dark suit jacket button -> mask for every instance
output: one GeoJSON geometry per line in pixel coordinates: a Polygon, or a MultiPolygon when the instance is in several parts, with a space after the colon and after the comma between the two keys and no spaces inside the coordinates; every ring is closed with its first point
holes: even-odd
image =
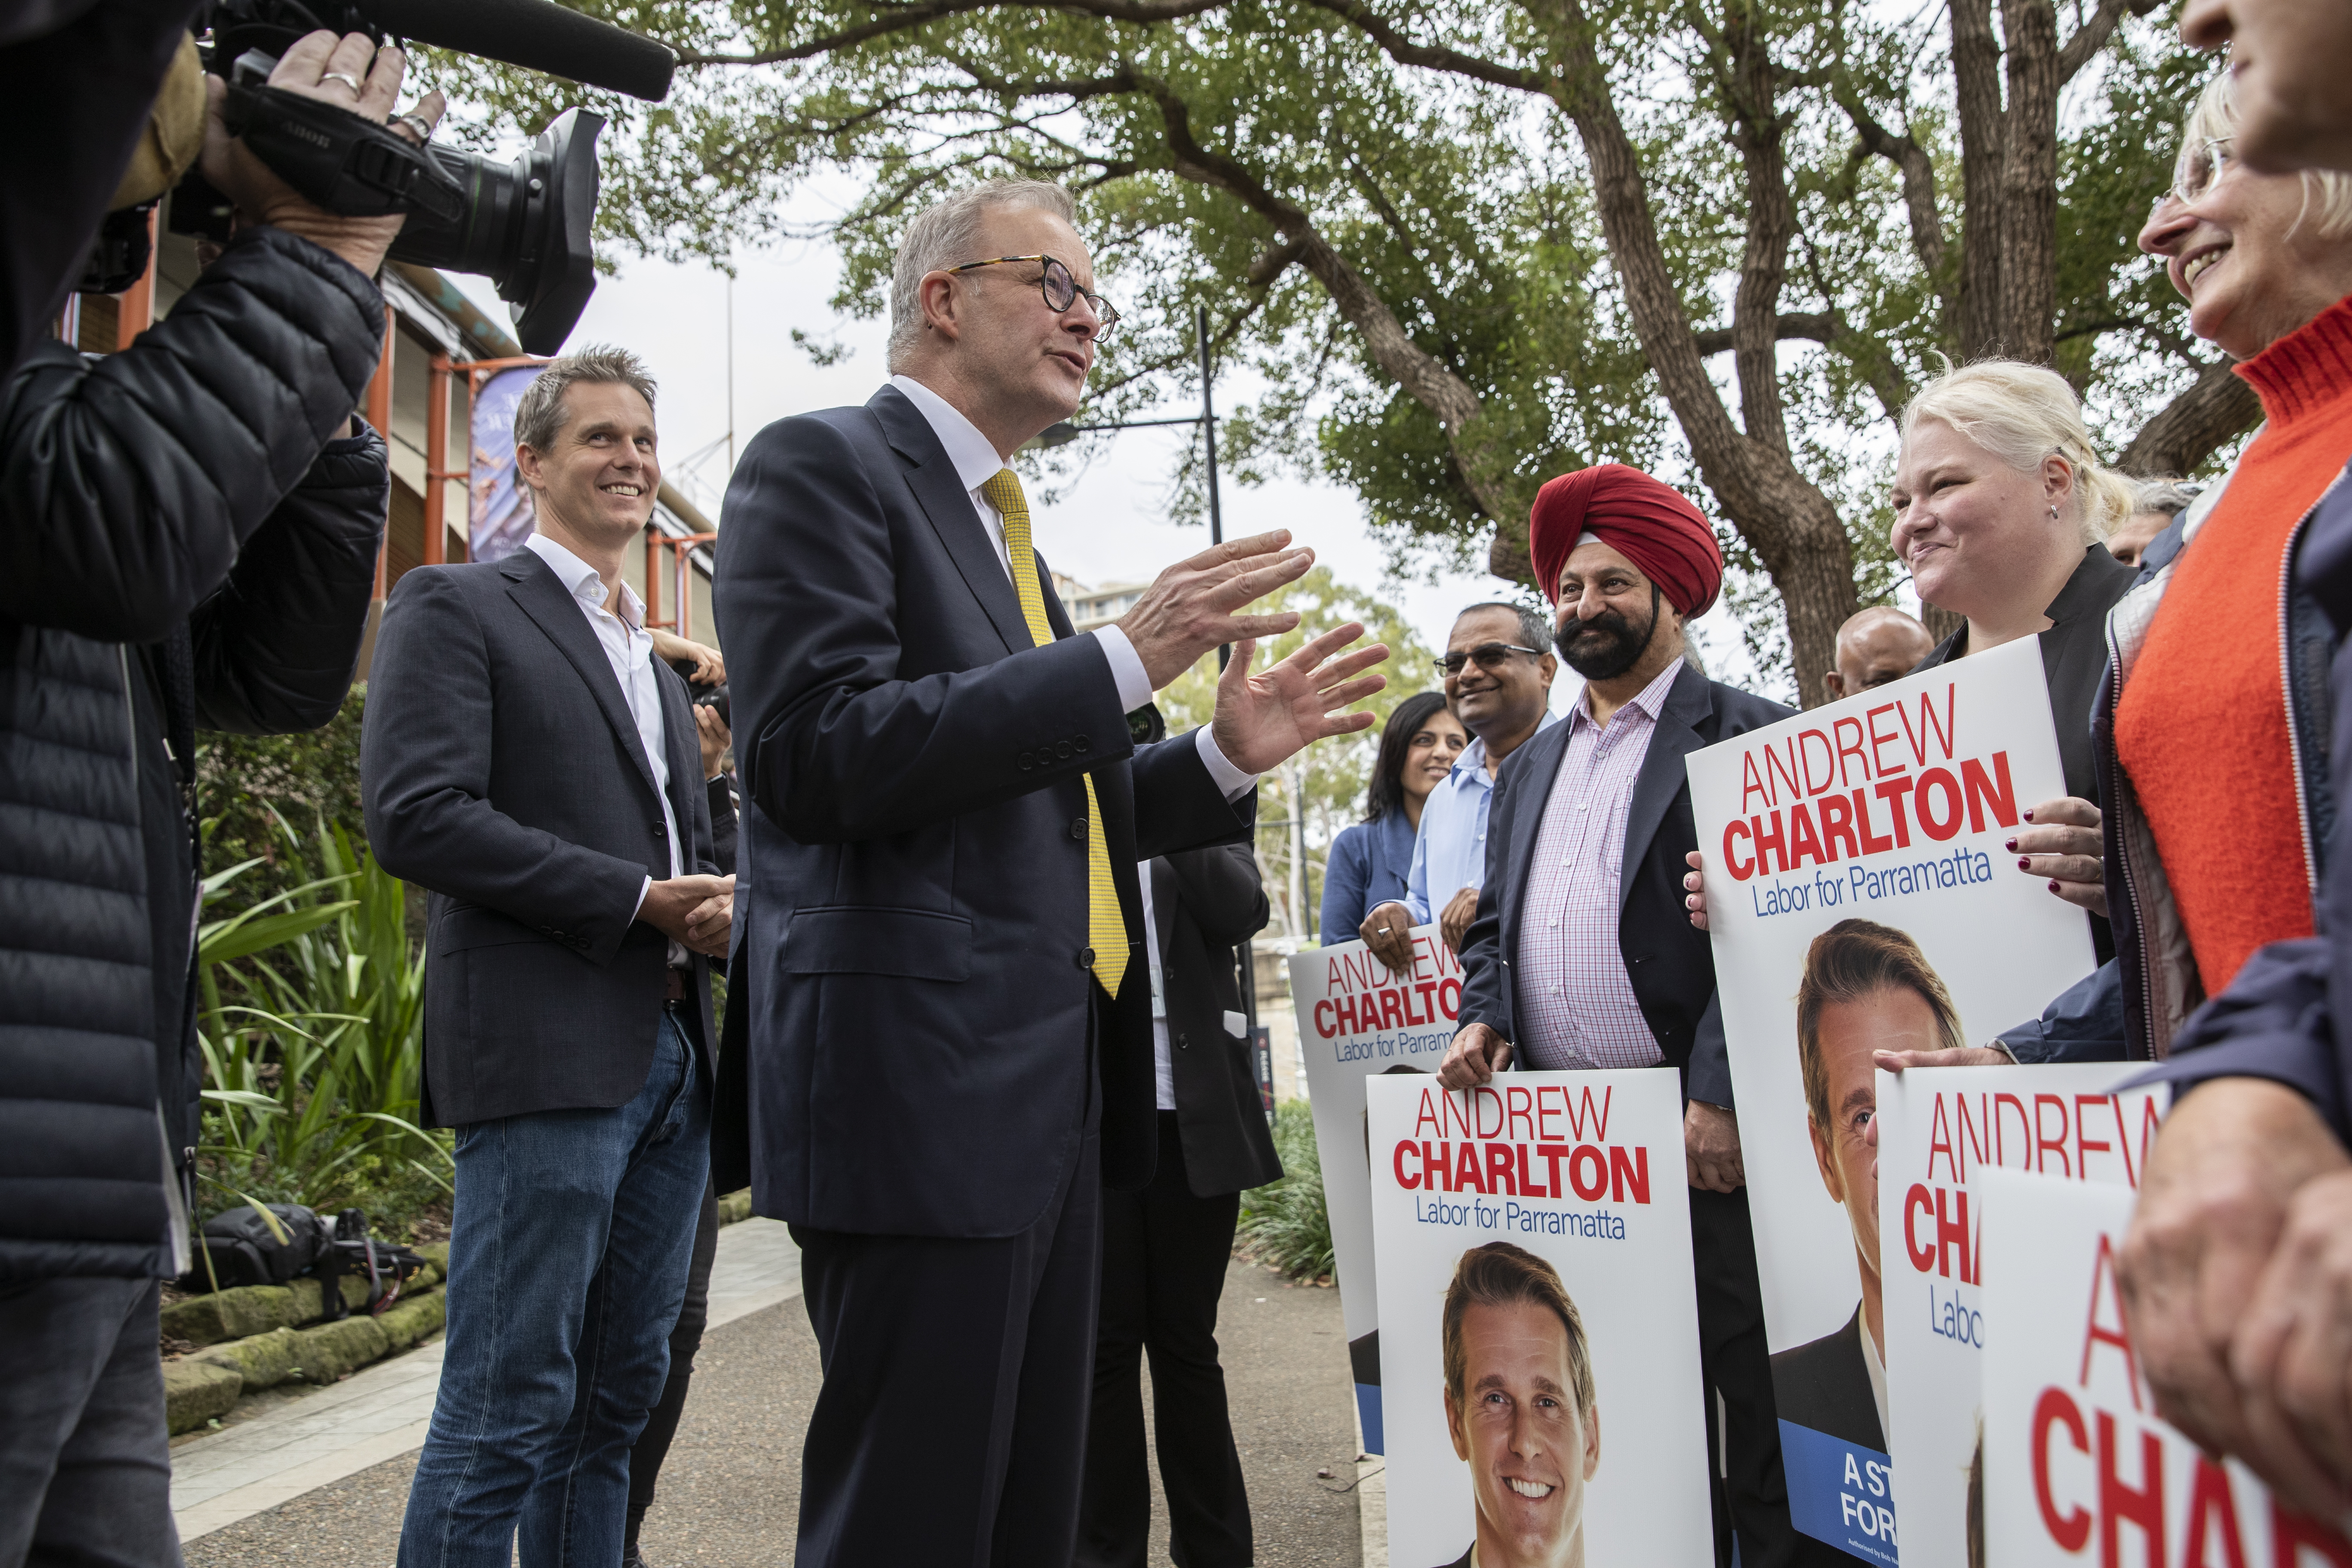
{"type": "Polygon", "coordinates": [[[1079,950],[1076,956],[1076,962],[1078,967],[1090,970],[1094,966],[1095,957],[1095,951],[1089,947],[1079,950]]]}
{"type": "Polygon", "coordinates": [[[1034,769],[1035,760],[1033,752],[1024,752],[1019,755],[1018,765],[1022,771],[1030,771],[1034,769]]]}
{"type": "Polygon", "coordinates": [[[1055,757],[1066,761],[1074,755],[1074,746],[1072,742],[1066,740],[1055,744],[1055,757]]]}
{"type": "Polygon", "coordinates": [[[1072,820],[1070,830],[1073,840],[1084,841],[1087,834],[1087,817],[1081,816],[1072,820]]]}
{"type": "Polygon", "coordinates": [[[1082,735],[1076,738],[1072,743],[1076,752],[1080,754],[1084,754],[1090,750],[1090,740],[1086,736],[1082,735]]]}
{"type": "Polygon", "coordinates": [[[1185,1035],[1181,1034],[1177,1035],[1177,1045],[1180,1049],[1189,1049],[1189,1040],[1185,1035]]]}

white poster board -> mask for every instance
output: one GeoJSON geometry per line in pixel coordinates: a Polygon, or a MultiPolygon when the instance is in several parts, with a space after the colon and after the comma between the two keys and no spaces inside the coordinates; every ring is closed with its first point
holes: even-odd
{"type": "Polygon", "coordinates": [[[2027,637],[1696,752],[1687,761],[1759,1268],[1793,1521],[1798,1529],[1871,1562],[1895,1563],[1881,1341],[1870,1331],[1880,1283],[1879,1216],[1865,1135],[1876,1092],[1869,1048],[1978,1044],[2038,1013],[2094,964],[2086,917],[2018,869],[2004,843],[2031,806],[2065,793],[2037,642],[2027,637]],[[1811,973],[1817,994],[1837,990],[1841,977],[1898,972],[1908,977],[1823,1006],[1811,1048],[1800,1040],[1799,996],[1811,973]],[[1827,1125],[1818,1159],[1803,1060],[1811,1050],[1827,1125]]]}
{"type": "Polygon", "coordinates": [[[2007,1568],[2073,1568],[2087,1563],[2127,1568],[2205,1564],[2222,1568],[2352,1568],[2352,1543],[2326,1526],[2283,1508],[2251,1473],[2234,1461],[2217,1465],[2156,1414],[2126,1329],[2115,1268],[2137,1197],[2132,1189],[1998,1170],[1981,1177],[1988,1236],[1984,1293],[1990,1334],[1985,1357],[1982,1561],[2007,1568]]]}
{"type": "Polygon", "coordinates": [[[1981,1181],[1989,1170],[2011,1170],[2135,1190],[2169,1094],[2164,1087],[2113,1092],[2145,1065],[2095,1064],[1934,1069],[1877,1075],[1882,1273],[1895,1494],[1905,1568],[1971,1568],[1967,1550],[1968,1493],[1982,1407],[1982,1365],[1988,1330],[1982,1265],[1987,1245],[1981,1181]]]}
{"type": "Polygon", "coordinates": [[[1434,1073],[1453,1039],[1461,1004],[1463,970],[1433,925],[1413,928],[1413,967],[1408,974],[1394,974],[1360,941],[1302,951],[1288,959],[1300,1053],[1306,1069],[1365,1451],[1384,1453],[1379,1347],[1364,1080],[1383,1073],[1434,1073]]]}
{"type": "Polygon", "coordinates": [[[1399,1568],[1434,1568],[1465,1561],[1475,1538],[1482,1563],[1515,1560],[1498,1548],[1508,1538],[1530,1562],[1580,1543],[1580,1562],[1702,1568],[1713,1562],[1712,1521],[1678,1077],[1671,1068],[1617,1071],[1504,1073],[1484,1088],[1447,1094],[1431,1078],[1380,1078],[1369,1083],[1373,1227],[1381,1311],[1389,1563],[1399,1568]],[[1448,1384],[1446,1306],[1459,1278],[1465,1304],[1454,1328],[1465,1384],[1457,1404],[1448,1384]]]}

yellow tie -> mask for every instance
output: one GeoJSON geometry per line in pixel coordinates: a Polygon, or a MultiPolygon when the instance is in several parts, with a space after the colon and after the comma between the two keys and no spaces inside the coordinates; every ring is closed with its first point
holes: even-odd
{"type": "MultiPolygon", "coordinates": [[[[1116,890],[1095,787],[1090,775],[1081,775],[1086,793],[1089,907],[1088,929],[1096,977],[1108,994],[1116,998],[1128,964],[1128,937],[1116,890]]],[[[1032,547],[1030,517],[1018,476],[1009,469],[1002,469],[981,487],[982,497],[1002,512],[1013,584],[1034,643],[1040,647],[1055,639],[1045,611],[1032,547]]]]}

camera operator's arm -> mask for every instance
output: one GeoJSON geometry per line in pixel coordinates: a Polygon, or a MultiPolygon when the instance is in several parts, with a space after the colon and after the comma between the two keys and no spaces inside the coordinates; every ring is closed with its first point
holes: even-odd
{"type": "MultiPolygon", "coordinates": [[[[179,301],[128,349],[93,363],[62,343],[41,344],[0,391],[0,616],[107,640],[156,642],[225,583],[238,551],[311,468],[331,438],[345,431],[376,364],[383,329],[383,299],[369,280],[401,219],[341,217],[304,203],[214,122],[208,131],[205,172],[251,222],[179,301]]],[[[404,64],[397,49],[376,56],[363,35],[338,40],[321,32],[289,47],[271,82],[382,121],[389,111],[404,64]],[[323,73],[370,72],[360,95],[323,73]]],[[[439,110],[431,99],[417,113],[428,122],[439,110]]]]}
{"type": "Polygon", "coordinates": [[[310,471],[244,546],[223,589],[198,608],[193,625],[197,726],[243,733],[286,733],[317,728],[333,717],[349,689],[364,632],[390,485],[385,443],[377,433],[363,428],[360,436],[331,440],[310,471]]]}

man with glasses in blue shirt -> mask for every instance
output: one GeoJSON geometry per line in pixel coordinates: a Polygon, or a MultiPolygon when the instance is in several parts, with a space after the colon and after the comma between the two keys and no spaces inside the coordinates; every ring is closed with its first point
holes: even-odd
{"type": "Polygon", "coordinates": [[[1494,780],[1505,759],[1543,729],[1559,721],[1549,708],[1550,689],[1558,667],[1546,618],[1535,611],[1507,604],[1486,602],[1464,610],[1454,626],[1445,655],[1437,661],[1450,707],[1474,739],[1424,805],[1408,881],[1407,900],[1379,905],[1364,919],[1359,934],[1391,970],[1407,969],[1412,962],[1409,930],[1436,919],[1443,940],[1457,952],[1475,910],[1486,864],[1486,835],[1494,780]]]}

